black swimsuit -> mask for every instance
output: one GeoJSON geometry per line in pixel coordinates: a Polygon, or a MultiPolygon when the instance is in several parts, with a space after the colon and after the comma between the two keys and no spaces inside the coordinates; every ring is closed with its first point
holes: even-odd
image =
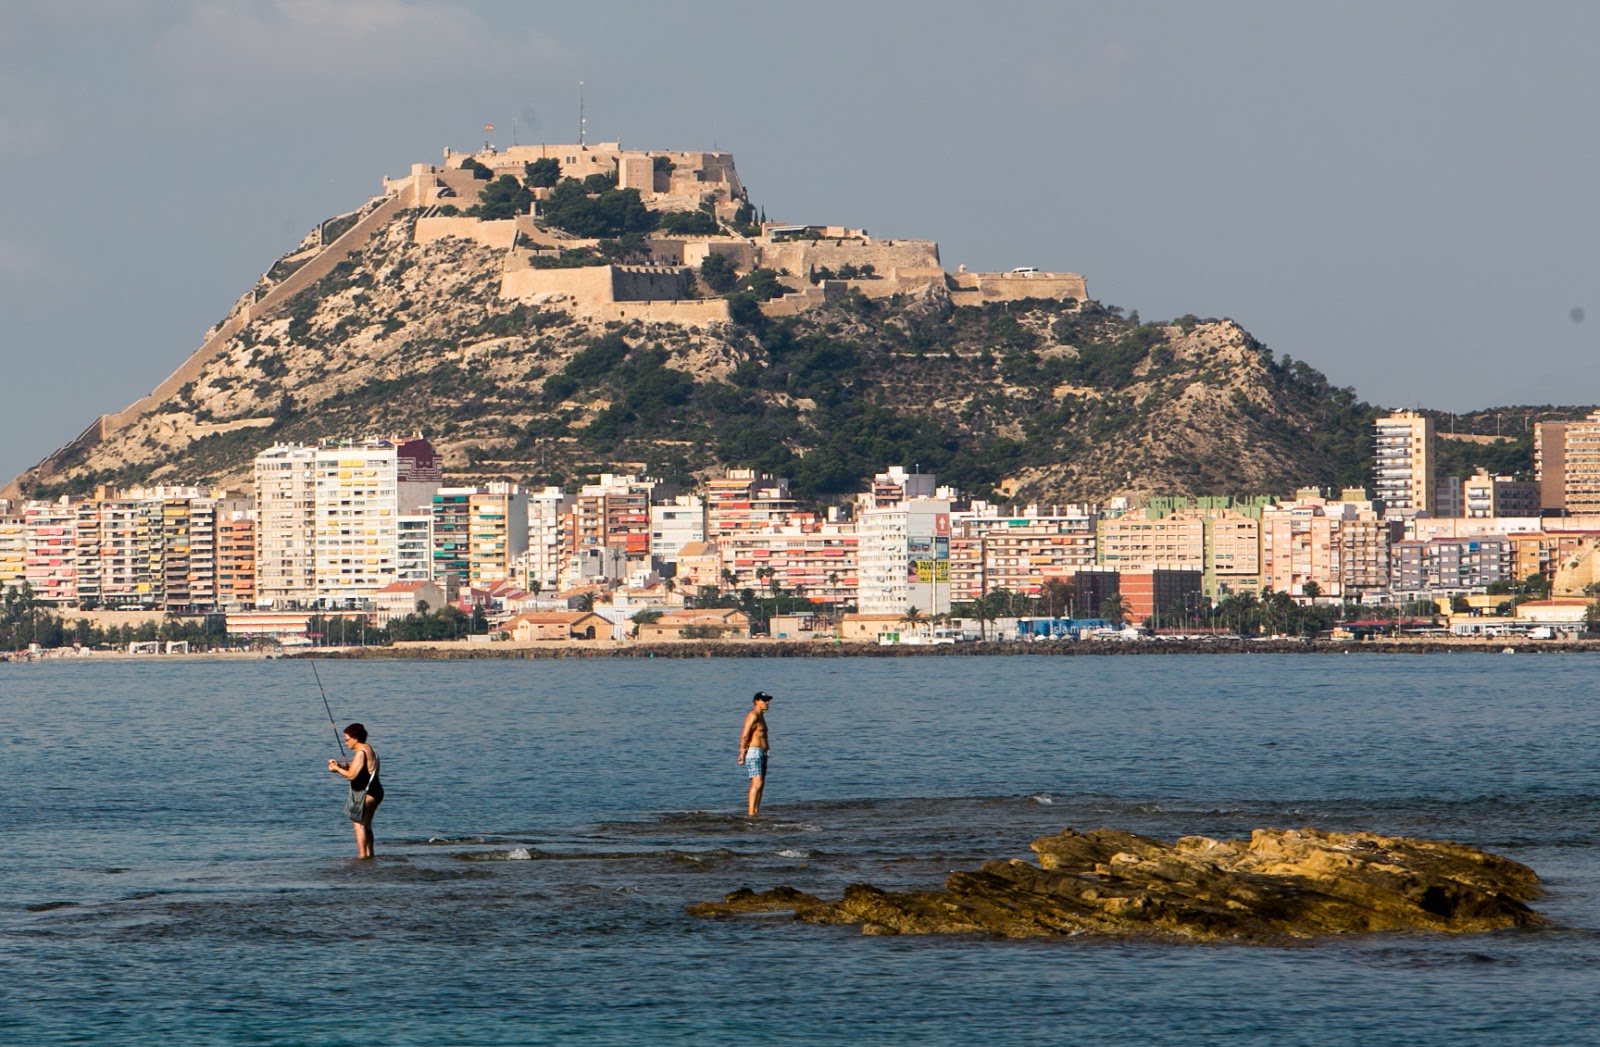
{"type": "Polygon", "coordinates": [[[350,788],[356,792],[366,788],[368,796],[376,802],[381,802],[384,797],[384,792],[381,780],[381,772],[378,777],[371,776],[368,766],[370,760],[365,762],[362,771],[355,776],[350,782],[350,788]]]}

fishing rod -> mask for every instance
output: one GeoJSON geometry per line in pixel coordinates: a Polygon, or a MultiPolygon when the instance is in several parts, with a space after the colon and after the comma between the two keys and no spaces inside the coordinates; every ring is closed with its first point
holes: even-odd
{"type": "Polygon", "coordinates": [[[320,692],[328,715],[328,721],[335,734],[342,757],[348,755],[345,751],[340,733],[332,716],[325,690],[320,680],[320,674],[317,670],[314,659],[309,659],[320,692]]]}

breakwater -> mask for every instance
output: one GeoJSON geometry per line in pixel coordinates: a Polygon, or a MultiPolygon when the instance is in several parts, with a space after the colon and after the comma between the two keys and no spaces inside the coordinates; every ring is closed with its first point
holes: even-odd
{"type": "Polygon", "coordinates": [[[1000,642],[996,641],[935,645],[901,645],[816,641],[704,641],[657,643],[592,643],[582,642],[514,645],[503,643],[450,643],[376,647],[321,648],[284,654],[284,658],[465,660],[486,659],[657,658],[861,658],[1003,656],[1132,656],[1178,654],[1432,654],[1505,652],[1539,654],[1600,652],[1600,641],[1541,641],[1381,640],[1349,641],[1285,639],[1257,640],[1208,638],[1203,640],[1000,642]]]}

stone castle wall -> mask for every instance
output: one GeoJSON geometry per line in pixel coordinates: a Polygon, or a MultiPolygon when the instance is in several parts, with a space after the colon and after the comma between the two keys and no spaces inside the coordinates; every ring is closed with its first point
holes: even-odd
{"type": "Polygon", "coordinates": [[[448,237],[457,237],[472,240],[487,247],[504,250],[510,248],[519,233],[518,220],[508,219],[487,221],[464,217],[431,216],[419,218],[416,222],[413,237],[414,242],[420,245],[448,237]]]}
{"type": "Polygon", "coordinates": [[[1081,302],[1089,298],[1083,275],[1071,273],[1042,273],[956,273],[950,277],[952,302],[958,306],[980,305],[986,302],[1015,301],[1030,298],[1045,298],[1060,299],[1071,297],[1081,302]]]}
{"type": "Polygon", "coordinates": [[[761,303],[761,311],[768,317],[781,317],[794,316],[840,297],[849,289],[849,281],[824,281],[819,285],[807,286],[796,292],[761,303]]]}
{"type": "Polygon", "coordinates": [[[727,320],[729,307],[723,299],[690,299],[685,296],[688,290],[686,274],[681,269],[634,266],[596,266],[567,269],[517,269],[503,274],[499,297],[568,310],[582,317],[603,320],[638,320],[692,324],[727,320]]]}
{"type": "MultiPolygon", "coordinates": [[[[701,194],[721,188],[728,196],[742,198],[744,194],[731,154],[720,152],[656,150],[624,150],[617,141],[583,145],[571,144],[521,145],[469,154],[446,151],[443,179],[461,168],[462,163],[470,157],[495,172],[522,175],[525,164],[550,157],[560,162],[562,176],[582,180],[594,174],[617,175],[619,187],[639,189],[643,195],[668,194],[682,197],[695,207],[701,194]],[[673,171],[657,175],[654,170],[654,157],[665,156],[674,163],[673,171]]],[[[451,182],[459,194],[461,187],[451,182]]]]}
{"type": "Polygon", "coordinates": [[[626,301],[631,302],[665,300],[680,300],[688,296],[688,287],[686,277],[682,270],[675,268],[628,266],[611,266],[613,300],[621,302],[626,301]]]}
{"type": "Polygon", "coordinates": [[[937,242],[924,240],[898,240],[847,239],[814,241],[802,240],[774,243],[757,241],[760,265],[777,270],[787,269],[794,276],[807,277],[812,268],[828,268],[836,271],[846,264],[861,266],[869,263],[877,273],[887,273],[890,269],[936,267],[940,265],[937,242]]]}
{"type": "Polygon", "coordinates": [[[757,264],[757,252],[755,246],[748,241],[738,240],[691,240],[683,242],[682,251],[683,264],[697,270],[710,254],[721,255],[742,272],[755,268],[757,264]]]}
{"type": "Polygon", "coordinates": [[[577,302],[611,303],[614,299],[609,265],[566,269],[522,269],[505,272],[502,277],[499,298],[524,301],[539,300],[553,301],[565,297],[577,302]]]}
{"type": "Polygon", "coordinates": [[[566,296],[586,306],[621,302],[670,301],[686,299],[688,288],[684,272],[676,268],[629,266],[589,266],[563,269],[520,269],[506,272],[502,278],[500,297],[504,299],[530,300],[541,296],[553,301],[555,296],[566,296]]]}
{"type": "Polygon", "coordinates": [[[642,154],[622,154],[617,161],[618,189],[634,188],[646,196],[657,192],[653,158],[642,154]]]}
{"type": "Polygon", "coordinates": [[[636,320],[649,323],[672,323],[686,326],[730,321],[728,301],[718,298],[714,299],[670,301],[648,301],[601,303],[588,308],[583,315],[599,320],[627,322],[636,320]]]}

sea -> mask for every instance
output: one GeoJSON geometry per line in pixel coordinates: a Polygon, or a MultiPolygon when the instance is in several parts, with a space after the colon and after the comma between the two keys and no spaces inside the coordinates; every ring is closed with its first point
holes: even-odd
{"type": "Polygon", "coordinates": [[[1593,1004],[1600,981],[1600,660],[1588,654],[1445,654],[399,661],[72,659],[0,666],[0,1042],[8,1044],[1206,1044],[1571,1044],[1600,1042],[1593,1004]],[[1271,945],[955,936],[871,936],[776,915],[698,920],[683,908],[739,889],[788,885],[834,898],[851,882],[915,890],[993,858],[1030,858],[1029,841],[1060,829],[1110,827],[1166,838],[1302,826],[1455,839],[1528,863],[1543,877],[1545,927],[1459,937],[1414,933],[1271,945]],[[360,863],[329,758],[340,753],[323,696],[339,724],[362,721],[380,755],[387,796],[376,819],[377,859],[360,863]],[[745,776],[736,761],[740,726],[756,689],[771,691],[772,754],[762,817],[744,817],[745,776]]]}

